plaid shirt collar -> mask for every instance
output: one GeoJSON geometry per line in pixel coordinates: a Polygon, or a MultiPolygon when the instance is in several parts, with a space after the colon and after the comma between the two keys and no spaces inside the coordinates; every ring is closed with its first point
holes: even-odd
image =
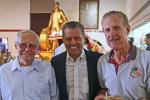
{"type": "MultiPolygon", "coordinates": [[[[84,49],[83,49],[80,55],[76,60],[77,61],[78,60],[82,60],[84,58],[85,54],[84,49]]],[[[74,59],[70,56],[68,52],[67,53],[67,60],[69,61],[73,61],[74,63],[74,59]]]]}

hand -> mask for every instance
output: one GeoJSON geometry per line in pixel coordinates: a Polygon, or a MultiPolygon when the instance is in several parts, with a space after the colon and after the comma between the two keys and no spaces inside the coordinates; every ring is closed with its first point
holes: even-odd
{"type": "MultiPolygon", "coordinates": [[[[106,100],[106,96],[104,95],[100,95],[96,96],[94,100],[106,100]]],[[[117,96],[111,97],[113,96],[108,96],[107,100],[121,100],[121,97],[117,96]]]]}
{"type": "Polygon", "coordinates": [[[105,95],[97,95],[94,100],[105,100],[105,95]]]}
{"type": "Polygon", "coordinates": [[[94,100],[105,100],[106,98],[105,97],[107,94],[107,89],[103,89],[105,88],[101,89],[99,93],[95,98],[94,100]]]}

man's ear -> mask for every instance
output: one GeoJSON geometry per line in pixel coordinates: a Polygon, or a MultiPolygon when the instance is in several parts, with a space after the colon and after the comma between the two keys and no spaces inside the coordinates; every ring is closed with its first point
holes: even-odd
{"type": "Polygon", "coordinates": [[[84,42],[86,40],[86,36],[84,32],[84,36],[83,34],[84,42]]]}
{"type": "Polygon", "coordinates": [[[129,35],[130,29],[130,25],[128,25],[126,26],[127,34],[128,35],[129,35]]]}
{"type": "Polygon", "coordinates": [[[15,48],[17,48],[17,45],[15,43],[15,48]]]}

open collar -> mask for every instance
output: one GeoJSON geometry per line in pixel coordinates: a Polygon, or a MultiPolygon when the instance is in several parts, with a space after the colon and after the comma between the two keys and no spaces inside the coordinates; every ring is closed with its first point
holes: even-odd
{"type": "MultiPolygon", "coordinates": [[[[15,59],[12,64],[11,68],[11,72],[17,71],[21,71],[21,67],[19,63],[18,57],[16,58],[15,59]]],[[[31,70],[33,70],[36,69],[34,70],[40,71],[40,68],[36,65],[39,65],[37,60],[34,59],[31,65],[30,64],[31,70]]]]}

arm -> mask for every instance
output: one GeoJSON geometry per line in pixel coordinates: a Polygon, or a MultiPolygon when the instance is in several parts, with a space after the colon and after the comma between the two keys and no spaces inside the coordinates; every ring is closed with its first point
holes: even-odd
{"type": "Polygon", "coordinates": [[[54,70],[52,66],[51,67],[51,77],[49,81],[50,81],[50,91],[51,99],[49,100],[59,100],[59,92],[58,87],[56,81],[54,70]]]}
{"type": "Polygon", "coordinates": [[[62,23],[66,23],[68,21],[67,18],[62,10],[60,12],[63,20],[65,21],[62,23]]]}
{"type": "Polygon", "coordinates": [[[48,27],[51,27],[52,21],[52,15],[50,15],[50,17],[48,27]]]}
{"type": "Polygon", "coordinates": [[[102,62],[101,57],[98,61],[97,68],[97,73],[99,81],[99,83],[102,88],[99,93],[95,98],[95,100],[104,100],[106,92],[107,92],[107,88],[105,87],[104,82],[103,75],[101,67],[102,68],[101,60],[102,62]]]}
{"type": "Polygon", "coordinates": [[[0,77],[0,100],[4,100],[2,98],[1,87],[1,75],[0,77]]]}
{"type": "Polygon", "coordinates": [[[149,62],[147,75],[146,87],[147,86],[146,88],[147,90],[146,89],[147,93],[148,99],[150,99],[150,59],[149,62]]]}
{"type": "Polygon", "coordinates": [[[95,98],[95,100],[104,100],[106,95],[107,89],[103,89],[105,88],[101,89],[99,93],[95,98]]]}

